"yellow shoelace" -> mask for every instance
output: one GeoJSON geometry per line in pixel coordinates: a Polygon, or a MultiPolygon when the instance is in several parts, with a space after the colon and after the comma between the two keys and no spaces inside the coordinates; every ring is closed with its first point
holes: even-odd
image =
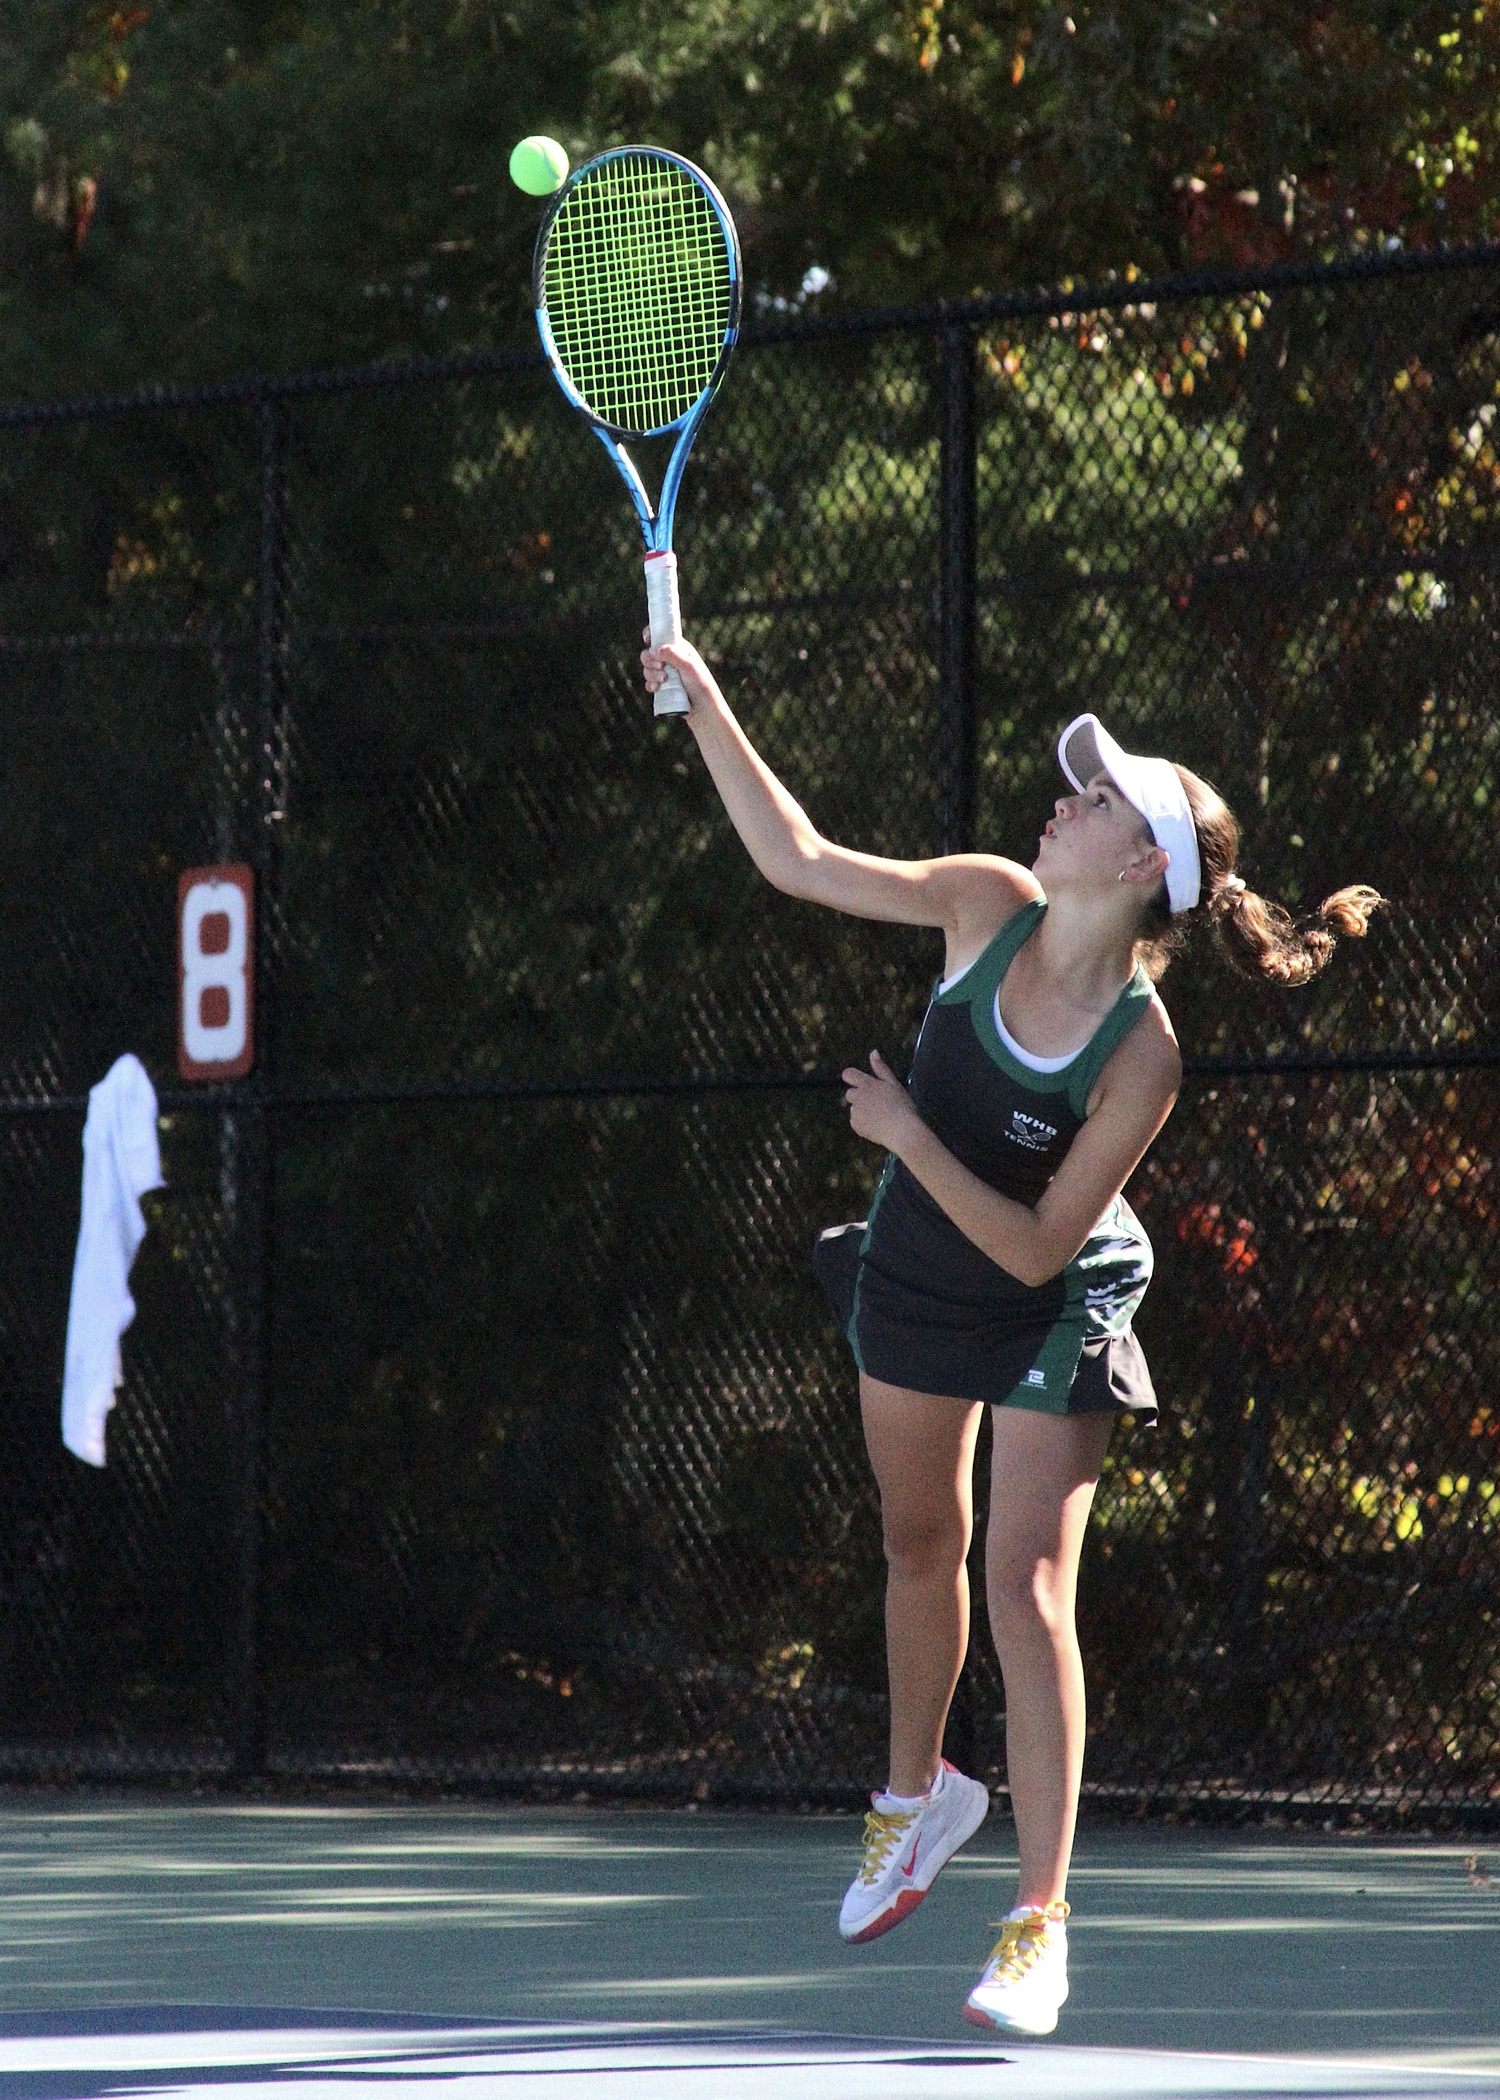
{"type": "Polygon", "coordinates": [[[872,1809],[865,1816],[864,1835],[865,1852],[859,1878],[867,1884],[873,1883],[883,1870],[893,1847],[898,1844],[916,1818],[912,1812],[883,1812],[872,1809]]]}
{"type": "Polygon", "coordinates": [[[996,1980],[1016,1981],[1023,1977],[1043,1952],[1048,1930],[1051,1925],[1063,1923],[1070,1913],[1067,1904],[1060,1904],[1045,1912],[1033,1912],[1024,1918],[1001,1921],[994,1928],[1001,1933],[989,1959],[995,1966],[996,1980]]]}

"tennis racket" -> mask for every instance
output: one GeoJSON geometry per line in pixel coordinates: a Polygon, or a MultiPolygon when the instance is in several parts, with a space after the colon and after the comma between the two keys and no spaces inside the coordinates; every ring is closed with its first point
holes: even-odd
{"type": "MultiPolygon", "coordinates": [[[[645,538],[647,603],[652,646],[681,640],[676,554],[672,550],[673,519],[683,471],[699,425],[724,374],[737,336],[741,298],[740,250],[729,209],[711,181],[692,162],[662,149],[627,146],[598,155],[574,171],[552,202],[538,234],[533,281],[537,323],[547,358],[567,399],[587,418],[626,483],[645,538]],[[622,441],[677,435],[656,509],[622,441]]],[[[654,701],[655,715],[686,713],[689,700],[676,673],[670,670],[654,701]]]]}

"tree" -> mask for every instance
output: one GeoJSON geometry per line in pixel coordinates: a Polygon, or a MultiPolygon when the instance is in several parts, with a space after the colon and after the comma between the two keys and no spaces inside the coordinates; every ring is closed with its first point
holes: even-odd
{"type": "Polygon", "coordinates": [[[611,70],[640,100],[632,115],[701,148],[741,200],[761,275],[785,294],[813,261],[833,271],[841,298],[855,304],[1088,276],[1131,264],[1152,272],[1204,260],[1255,261],[1389,237],[1418,242],[1472,237],[1494,224],[1499,187],[1494,116],[1500,25],[1495,8],[1229,0],[1214,11],[1197,0],[1108,0],[1103,4],[1040,5],[1034,0],[924,0],[901,9],[872,0],[813,6],[770,4],[640,14],[652,28],[629,71],[611,70]]]}
{"type": "Polygon", "coordinates": [[[1219,260],[1251,262],[1395,239],[1414,244],[1481,235],[1497,222],[1500,13],[1492,6],[1286,0],[1119,0],[1066,7],[1020,0],[576,0],[98,0],[4,0],[0,7],[0,108],[8,167],[0,192],[0,337],[11,396],[529,340],[526,283],[537,212],[506,181],[508,147],[525,130],[554,131],[575,155],[645,136],[701,158],[728,190],[741,225],[752,284],[765,299],[857,305],[1219,260]]]}
{"type": "Polygon", "coordinates": [[[585,9],[566,0],[526,0],[504,11],[491,0],[295,0],[285,7],[227,0],[84,10],[73,0],[8,5],[0,17],[0,97],[10,169],[0,241],[7,281],[0,307],[10,392],[50,392],[143,379],[214,376],[457,347],[520,334],[536,210],[504,178],[509,147],[523,130],[548,127],[577,142],[586,111],[585,9]]]}

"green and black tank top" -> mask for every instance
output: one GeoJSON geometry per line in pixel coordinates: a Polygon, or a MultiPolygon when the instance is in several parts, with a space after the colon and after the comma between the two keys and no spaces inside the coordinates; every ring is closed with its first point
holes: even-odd
{"type": "MultiPolygon", "coordinates": [[[[1150,1240],[1121,1195],[1061,1275],[1031,1287],[1010,1275],[962,1233],[904,1165],[888,1157],[861,1242],[848,1337],[861,1368],[887,1382],[921,1392],[1067,1413],[1083,1352],[1125,1337],[1151,1274],[1150,1240]]],[[[1087,1102],[1107,1059],[1146,1010],[1153,992],[1140,968],[1087,1044],[1056,1071],[1036,1071],[1012,1054],[998,1025],[999,990],[1011,962],[1046,914],[1043,899],[1016,911],[969,969],[933,994],[908,1077],[911,1096],[926,1125],[965,1166],[1004,1195],[1033,1206],[1052,1179],[1086,1118],[1087,1102]]],[[[1089,1399],[1087,1405],[1155,1406],[1141,1359],[1146,1398],[1089,1399]]]]}

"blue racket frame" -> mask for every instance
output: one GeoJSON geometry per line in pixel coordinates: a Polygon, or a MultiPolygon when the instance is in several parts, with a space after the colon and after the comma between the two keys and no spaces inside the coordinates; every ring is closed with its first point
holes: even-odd
{"type": "Polygon", "coordinates": [[[533,295],[538,328],[545,354],[565,397],[585,417],[626,484],[640,524],[648,554],[671,551],[675,507],[686,463],[700,424],[723,377],[738,336],[742,296],[741,255],[737,232],[725,201],[705,171],[684,157],[657,147],[626,146],[598,154],[574,170],[550,204],[538,233],[533,272],[533,295]],[[546,311],[543,273],[548,238],[553,220],[572,190],[592,171],[616,159],[644,153],[668,161],[690,175],[707,194],[724,234],[730,266],[730,305],[719,358],[708,384],[684,416],[651,430],[629,430],[607,423],[577,394],[560,363],[546,311]],[[678,434],[654,509],[638,469],[624,448],[624,440],[645,441],[670,435],[675,430],[678,434]]]}

